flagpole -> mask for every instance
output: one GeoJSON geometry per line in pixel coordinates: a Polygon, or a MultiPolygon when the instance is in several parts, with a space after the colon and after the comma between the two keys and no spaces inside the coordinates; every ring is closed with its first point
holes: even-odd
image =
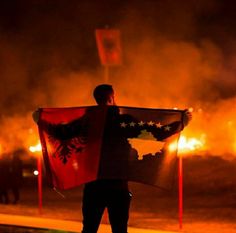
{"type": "Polygon", "coordinates": [[[38,210],[39,214],[42,214],[42,162],[41,157],[39,154],[37,161],[38,177],[38,210]]]}
{"type": "Polygon", "coordinates": [[[178,163],[178,174],[179,182],[178,187],[179,185],[178,189],[179,193],[179,230],[182,230],[182,226],[183,212],[183,167],[182,158],[181,154],[179,154],[178,163]]]}

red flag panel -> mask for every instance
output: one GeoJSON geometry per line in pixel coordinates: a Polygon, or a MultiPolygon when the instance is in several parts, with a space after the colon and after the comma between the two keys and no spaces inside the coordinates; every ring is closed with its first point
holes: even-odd
{"type": "Polygon", "coordinates": [[[104,119],[105,113],[101,108],[92,108],[82,107],[80,108],[61,108],[59,109],[55,108],[48,109],[50,108],[41,109],[39,125],[40,138],[42,145],[45,164],[48,176],[53,187],[61,189],[67,189],[97,179],[100,155],[100,150],[105,117],[104,119]],[[90,119],[96,116],[96,119],[90,119]],[[86,124],[89,120],[89,125],[86,124]]]}
{"type": "Polygon", "coordinates": [[[96,39],[98,50],[99,55],[101,62],[102,65],[107,66],[116,66],[121,65],[122,61],[120,35],[120,31],[116,29],[97,29],[95,32],[96,39]]]}

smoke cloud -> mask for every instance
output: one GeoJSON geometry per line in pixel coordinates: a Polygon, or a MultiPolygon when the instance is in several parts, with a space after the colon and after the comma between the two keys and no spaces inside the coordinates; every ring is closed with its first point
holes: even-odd
{"type": "Polygon", "coordinates": [[[207,134],[206,139],[210,152],[216,154],[236,153],[235,123],[236,83],[235,73],[236,59],[235,30],[232,26],[235,5],[233,1],[227,2],[228,6],[222,1],[189,1],[182,3],[170,1],[112,1],[108,3],[102,0],[97,3],[76,1],[65,1],[61,0],[54,3],[42,0],[20,2],[2,3],[1,12],[0,37],[0,70],[1,74],[0,97],[0,107],[1,111],[0,126],[2,132],[7,132],[0,135],[0,143],[12,148],[25,146],[38,140],[36,136],[29,136],[37,133],[36,127],[31,118],[32,111],[39,107],[57,107],[91,105],[95,104],[92,95],[93,88],[104,81],[104,71],[99,62],[94,33],[94,29],[108,26],[121,29],[123,54],[123,66],[110,68],[109,82],[115,87],[118,105],[163,108],[171,108],[176,107],[182,109],[193,107],[194,111],[194,120],[184,132],[191,136],[207,134]],[[29,142],[24,138],[30,138],[29,142]]]}

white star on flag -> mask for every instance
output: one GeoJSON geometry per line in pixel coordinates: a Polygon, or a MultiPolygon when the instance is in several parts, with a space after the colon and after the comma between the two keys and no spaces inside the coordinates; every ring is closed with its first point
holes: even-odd
{"type": "Polygon", "coordinates": [[[122,122],[121,124],[120,122],[120,126],[123,128],[124,128],[128,125],[124,122],[122,122]]]}
{"type": "Polygon", "coordinates": [[[171,127],[169,126],[167,126],[163,129],[166,131],[170,131],[171,127]]]}
{"type": "Polygon", "coordinates": [[[147,124],[150,126],[153,126],[155,123],[153,121],[149,121],[147,124]]]}
{"type": "Polygon", "coordinates": [[[145,123],[142,121],[141,120],[138,124],[139,126],[143,126],[145,123]]]}
{"type": "Polygon", "coordinates": [[[128,124],[132,127],[133,127],[137,124],[135,122],[131,122],[128,124]]]}
{"type": "Polygon", "coordinates": [[[161,128],[162,126],[160,122],[159,121],[156,125],[157,128],[161,128]]]}

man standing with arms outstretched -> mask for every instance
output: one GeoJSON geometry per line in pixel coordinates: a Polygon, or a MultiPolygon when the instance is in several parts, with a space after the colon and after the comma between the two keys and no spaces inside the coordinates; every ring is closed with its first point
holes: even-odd
{"type": "MultiPolygon", "coordinates": [[[[127,233],[127,227],[128,223],[130,202],[131,198],[131,194],[128,187],[128,181],[124,180],[112,179],[108,180],[103,179],[92,182],[85,184],[83,199],[83,229],[82,233],[96,233],[97,231],[105,208],[107,208],[110,222],[112,229],[112,233],[127,233]]],[[[119,117],[119,110],[115,106],[115,100],[114,91],[111,85],[106,84],[102,84],[97,86],[94,90],[93,94],[96,101],[98,105],[105,105],[114,106],[113,110],[108,113],[108,122],[105,126],[104,133],[103,145],[103,149],[101,153],[107,153],[108,155],[103,156],[114,156],[118,149],[120,153],[125,153],[124,148],[127,146],[121,144],[116,148],[116,145],[110,145],[112,136],[115,132],[111,132],[111,127],[114,131],[114,126],[116,117],[119,117]]],[[[192,117],[190,112],[186,111],[184,115],[184,126],[186,126],[192,117]]],[[[119,156],[123,156],[122,154],[119,156]]]]}
{"type": "MultiPolygon", "coordinates": [[[[121,134],[120,120],[128,120],[135,121],[132,116],[126,115],[121,115],[118,108],[115,103],[114,91],[111,85],[105,84],[100,84],[94,90],[93,95],[98,105],[102,107],[107,105],[107,113],[104,127],[101,150],[101,156],[107,164],[101,163],[99,170],[99,179],[85,184],[83,194],[82,208],[83,218],[83,226],[82,233],[97,233],[105,208],[107,207],[109,219],[113,233],[127,233],[127,229],[128,223],[131,194],[129,191],[127,178],[111,178],[114,177],[126,177],[127,167],[125,162],[121,162],[118,167],[114,161],[128,161],[122,158],[128,157],[130,150],[130,146],[125,136],[121,134]],[[121,174],[121,176],[114,176],[117,174],[121,174]],[[107,177],[112,177],[109,179],[105,178],[107,177]]],[[[188,123],[192,116],[187,110],[183,116],[183,122],[179,122],[175,123],[176,129],[170,134],[180,132],[188,123]]],[[[132,137],[136,137],[139,132],[130,130],[127,133],[132,137]]],[[[37,110],[33,115],[35,121],[38,123],[37,110]]],[[[165,134],[164,138],[168,136],[165,134]]],[[[76,131],[75,127],[72,128],[76,131]]]]}

